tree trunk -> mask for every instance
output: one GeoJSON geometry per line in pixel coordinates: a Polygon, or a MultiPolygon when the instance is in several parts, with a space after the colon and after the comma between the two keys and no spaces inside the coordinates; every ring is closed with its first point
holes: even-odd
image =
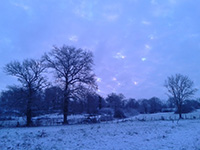
{"type": "Polygon", "coordinates": [[[99,95],[99,111],[102,107],[102,99],[99,95]]]}
{"type": "Polygon", "coordinates": [[[64,100],[63,113],[63,124],[68,124],[67,116],[68,114],[68,98],[66,94],[65,93],[64,100]]]}
{"type": "Polygon", "coordinates": [[[179,113],[179,119],[182,119],[182,113],[179,113]]]}
{"type": "Polygon", "coordinates": [[[179,105],[178,110],[179,115],[179,119],[182,119],[182,107],[183,106],[179,105]]]}
{"type": "MultiPolygon", "coordinates": [[[[30,105],[28,104],[28,106],[27,106],[27,114],[26,113],[27,123],[26,123],[26,126],[31,126],[31,122],[32,122],[31,119],[32,116],[31,116],[32,114],[31,114],[31,108],[30,108],[30,105]]],[[[28,102],[29,103],[29,102],[28,102]]]]}
{"type": "Polygon", "coordinates": [[[31,107],[32,103],[32,90],[33,89],[29,88],[29,92],[27,106],[27,110],[26,115],[27,121],[26,126],[31,126],[32,122],[32,118],[31,120],[32,116],[32,111],[31,107]]]}

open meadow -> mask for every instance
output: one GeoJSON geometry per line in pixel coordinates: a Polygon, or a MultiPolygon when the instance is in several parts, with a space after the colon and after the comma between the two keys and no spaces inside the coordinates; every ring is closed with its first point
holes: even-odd
{"type": "Polygon", "coordinates": [[[106,122],[102,123],[90,124],[72,125],[60,126],[38,127],[33,127],[25,128],[27,127],[13,128],[0,128],[0,150],[14,150],[16,149],[21,150],[27,149],[28,150],[51,150],[49,149],[58,150],[125,150],[200,150],[200,119],[191,120],[191,119],[175,121],[165,120],[157,120],[153,121],[149,120],[141,121],[134,119],[130,119],[106,122]]]}

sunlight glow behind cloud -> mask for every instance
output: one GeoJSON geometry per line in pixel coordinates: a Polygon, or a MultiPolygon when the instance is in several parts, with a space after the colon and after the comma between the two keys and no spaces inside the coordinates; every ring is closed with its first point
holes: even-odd
{"type": "Polygon", "coordinates": [[[126,57],[126,56],[119,52],[114,56],[114,58],[121,59],[125,59],[126,57]]]}
{"type": "Polygon", "coordinates": [[[79,41],[78,40],[78,37],[75,35],[73,35],[69,37],[69,40],[75,42],[79,41]]]}
{"type": "Polygon", "coordinates": [[[117,80],[114,76],[112,79],[113,81],[117,81],[117,80]]]}
{"type": "Polygon", "coordinates": [[[146,58],[144,57],[140,59],[143,61],[146,61],[146,58]]]}

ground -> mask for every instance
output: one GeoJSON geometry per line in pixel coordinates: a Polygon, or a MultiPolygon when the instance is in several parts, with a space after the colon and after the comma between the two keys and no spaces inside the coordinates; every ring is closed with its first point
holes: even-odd
{"type": "Polygon", "coordinates": [[[196,120],[190,120],[170,121],[161,120],[157,121],[144,121],[130,120],[118,121],[96,124],[75,125],[57,126],[43,127],[19,128],[0,128],[0,149],[21,150],[27,149],[28,150],[51,150],[49,149],[58,150],[200,150],[200,120],[198,119],[196,120]]]}

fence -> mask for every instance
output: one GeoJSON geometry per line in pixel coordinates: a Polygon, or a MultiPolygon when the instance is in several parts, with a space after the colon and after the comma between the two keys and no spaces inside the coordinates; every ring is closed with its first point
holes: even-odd
{"type": "MultiPolygon", "coordinates": [[[[68,124],[86,124],[95,123],[99,123],[103,121],[109,121],[113,120],[113,117],[109,115],[101,115],[103,116],[97,115],[81,115],[83,116],[78,118],[76,117],[72,117],[68,119],[68,124]]],[[[62,125],[63,123],[63,118],[61,117],[54,118],[44,117],[39,118],[35,117],[37,118],[32,118],[32,126],[53,126],[62,125]]],[[[24,126],[26,125],[26,121],[25,117],[10,117],[12,118],[7,119],[9,118],[0,119],[0,127],[19,127],[24,126]]]]}
{"type": "MultiPolygon", "coordinates": [[[[112,121],[118,123],[120,122],[133,121],[176,121],[180,120],[178,115],[171,115],[173,116],[165,115],[161,115],[153,116],[150,114],[148,115],[140,115],[130,118],[128,118],[117,120],[112,121]]],[[[113,120],[113,117],[110,115],[96,115],[98,116],[92,115],[83,115],[83,117],[79,118],[73,117],[75,118],[69,118],[68,121],[69,124],[86,124],[104,122],[111,121],[113,120]]],[[[33,126],[53,126],[62,125],[62,121],[63,121],[62,117],[52,118],[47,117],[37,118],[33,118],[32,121],[33,126]]],[[[24,117],[11,117],[7,118],[0,118],[0,127],[16,127],[25,126],[26,124],[26,118],[24,117]]],[[[199,119],[200,121],[200,114],[193,115],[189,114],[183,114],[182,117],[183,120],[192,120],[199,119]]]]}

